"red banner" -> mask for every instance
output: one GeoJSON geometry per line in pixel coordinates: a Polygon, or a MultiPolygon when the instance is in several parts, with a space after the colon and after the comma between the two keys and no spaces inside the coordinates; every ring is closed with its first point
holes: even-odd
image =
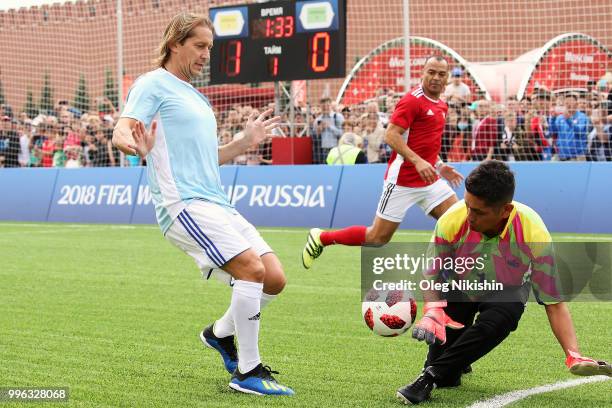
{"type": "Polygon", "coordinates": [[[552,47],[541,60],[528,83],[526,94],[531,95],[536,84],[553,91],[571,88],[585,88],[589,80],[599,80],[606,72],[606,67],[612,65],[612,59],[608,53],[596,44],[584,39],[573,39],[552,47]]]}
{"type": "MultiPolygon", "coordinates": [[[[370,57],[357,71],[349,83],[343,95],[342,103],[346,105],[357,104],[385,93],[390,90],[397,93],[404,93],[404,51],[403,44],[398,41],[396,45],[389,46],[375,55],[370,57]]],[[[411,46],[410,52],[411,66],[410,70],[411,88],[419,83],[423,66],[427,57],[433,54],[443,54],[447,59],[452,67],[461,66],[458,60],[433,44],[415,41],[411,46]]],[[[476,86],[468,74],[463,77],[463,82],[467,84],[475,94],[476,86]]]]}

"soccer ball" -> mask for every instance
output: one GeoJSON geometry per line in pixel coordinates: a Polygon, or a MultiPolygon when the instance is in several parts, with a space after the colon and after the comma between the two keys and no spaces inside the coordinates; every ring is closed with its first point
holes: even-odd
{"type": "Polygon", "coordinates": [[[417,306],[413,294],[409,291],[391,290],[393,291],[380,291],[372,289],[367,293],[362,305],[362,314],[366,324],[373,332],[381,336],[392,337],[400,335],[406,332],[414,322],[417,311],[417,306]]]}

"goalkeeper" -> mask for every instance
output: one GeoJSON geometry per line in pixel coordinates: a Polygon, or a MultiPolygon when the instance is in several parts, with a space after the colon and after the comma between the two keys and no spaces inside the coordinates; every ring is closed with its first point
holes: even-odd
{"type": "MultiPolygon", "coordinates": [[[[430,345],[424,369],[416,380],[397,391],[397,396],[402,402],[416,404],[428,399],[433,388],[460,386],[463,370],[495,348],[518,326],[531,288],[538,302],[544,305],[551,328],[566,355],[565,363],[571,373],[578,375],[612,375],[612,367],[608,363],[584,357],[580,354],[576,335],[570,313],[561,296],[556,275],[550,235],[541,219],[533,209],[512,200],[515,187],[514,175],[505,163],[497,161],[487,161],[478,166],[467,178],[465,198],[451,207],[437,222],[434,233],[434,244],[438,255],[441,248],[450,248],[454,256],[473,254],[475,248],[492,247],[502,255],[495,259],[489,258],[495,277],[505,283],[504,291],[483,293],[451,291],[441,301],[438,292],[425,292],[424,317],[414,326],[413,337],[430,345]]],[[[448,271],[427,271],[432,279],[447,279],[448,271]]],[[[454,279],[464,279],[467,277],[450,272],[454,279]]],[[[485,275],[476,273],[478,280],[483,281],[485,275]]]]}

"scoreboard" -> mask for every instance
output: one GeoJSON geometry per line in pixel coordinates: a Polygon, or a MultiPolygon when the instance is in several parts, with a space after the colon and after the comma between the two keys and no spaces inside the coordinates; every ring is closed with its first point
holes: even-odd
{"type": "Polygon", "coordinates": [[[280,1],[233,6],[210,8],[210,18],[214,26],[214,40],[210,62],[211,84],[240,83],[345,77],[346,40],[345,29],[346,23],[345,0],[284,0],[280,1]]]}

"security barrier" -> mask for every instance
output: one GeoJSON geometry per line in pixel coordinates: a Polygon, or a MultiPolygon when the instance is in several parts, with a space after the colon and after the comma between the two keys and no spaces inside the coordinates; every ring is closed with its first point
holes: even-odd
{"type": "MultiPolygon", "coordinates": [[[[386,165],[330,166],[221,166],[221,178],[224,189],[242,215],[257,226],[314,227],[336,228],[357,224],[368,225],[372,222],[382,187],[386,165]]],[[[3,169],[0,173],[0,220],[140,224],[156,223],[145,168],[87,168],[83,169],[3,169]]],[[[612,191],[609,187],[612,179],[612,166],[607,163],[510,163],[517,179],[515,199],[532,207],[540,214],[552,232],[612,233],[612,218],[608,214],[612,206],[612,191]]],[[[401,228],[431,230],[435,221],[423,214],[419,208],[414,207],[409,210],[401,228]]],[[[477,163],[459,163],[454,166],[465,176],[475,167],[477,163]]],[[[463,186],[457,190],[458,197],[463,197],[463,186]]]]}

